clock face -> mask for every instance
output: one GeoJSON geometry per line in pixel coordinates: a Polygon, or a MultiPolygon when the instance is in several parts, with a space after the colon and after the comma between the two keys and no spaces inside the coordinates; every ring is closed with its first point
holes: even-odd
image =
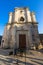
{"type": "Polygon", "coordinates": [[[24,18],[22,17],[21,16],[20,21],[24,21],[24,18]]]}

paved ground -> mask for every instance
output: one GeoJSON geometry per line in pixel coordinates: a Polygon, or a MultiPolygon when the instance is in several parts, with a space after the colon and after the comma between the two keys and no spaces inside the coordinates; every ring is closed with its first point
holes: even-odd
{"type": "Polygon", "coordinates": [[[43,50],[41,51],[37,51],[29,50],[27,55],[26,53],[26,58],[25,60],[25,55],[23,53],[23,57],[11,55],[9,57],[8,52],[11,50],[8,50],[0,49],[0,65],[39,65],[43,65],[43,50]],[[25,62],[26,60],[26,64],[25,62]],[[17,63],[18,61],[18,64],[17,63]]]}

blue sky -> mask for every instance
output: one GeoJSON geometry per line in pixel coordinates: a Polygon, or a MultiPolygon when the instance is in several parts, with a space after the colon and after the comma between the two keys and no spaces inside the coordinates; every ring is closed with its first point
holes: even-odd
{"type": "Polygon", "coordinates": [[[27,7],[31,10],[29,11],[34,11],[36,16],[37,22],[39,23],[38,26],[39,33],[43,33],[43,0],[1,0],[0,3],[0,35],[3,35],[4,29],[4,27],[8,21],[8,18],[9,12],[13,12],[15,7],[27,7]]]}

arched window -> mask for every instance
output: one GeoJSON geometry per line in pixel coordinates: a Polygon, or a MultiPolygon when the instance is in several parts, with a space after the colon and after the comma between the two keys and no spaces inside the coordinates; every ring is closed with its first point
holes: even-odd
{"type": "Polygon", "coordinates": [[[2,40],[2,43],[4,43],[4,40],[2,40]]]}
{"type": "Polygon", "coordinates": [[[20,21],[24,21],[24,18],[22,17],[21,16],[20,21]]]}

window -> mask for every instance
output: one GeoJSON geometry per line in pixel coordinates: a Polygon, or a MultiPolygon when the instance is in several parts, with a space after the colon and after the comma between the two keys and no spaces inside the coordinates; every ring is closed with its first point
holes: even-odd
{"type": "Polygon", "coordinates": [[[4,43],[4,40],[2,40],[2,43],[4,43]]]}
{"type": "Polygon", "coordinates": [[[24,18],[22,17],[21,16],[20,21],[24,21],[24,18]]]}

